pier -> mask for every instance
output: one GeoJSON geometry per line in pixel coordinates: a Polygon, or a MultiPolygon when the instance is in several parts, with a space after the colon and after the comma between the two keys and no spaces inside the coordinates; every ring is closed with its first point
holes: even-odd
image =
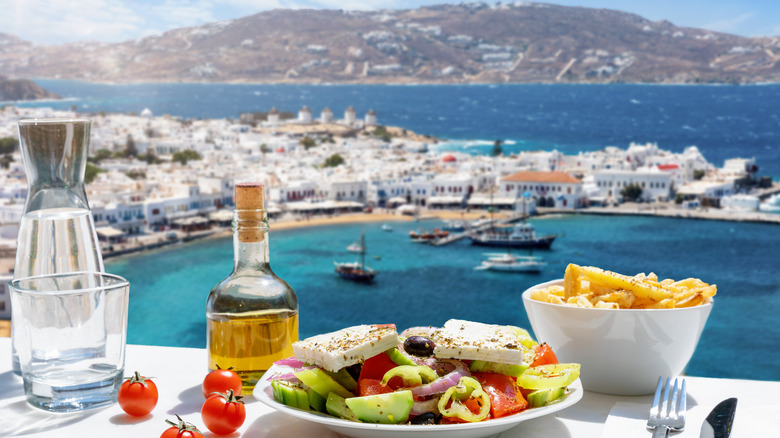
{"type": "Polygon", "coordinates": [[[472,232],[478,232],[486,230],[497,225],[508,225],[524,218],[522,214],[515,214],[505,218],[491,221],[473,228],[471,228],[467,231],[456,233],[452,233],[446,237],[430,241],[429,244],[433,246],[443,246],[466,238],[472,232]]]}

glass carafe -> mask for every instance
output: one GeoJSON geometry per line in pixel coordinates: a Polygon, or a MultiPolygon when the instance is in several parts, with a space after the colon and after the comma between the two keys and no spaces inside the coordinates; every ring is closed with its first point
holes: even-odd
{"type": "MultiPolygon", "coordinates": [[[[91,120],[71,118],[67,119],[36,119],[22,120],[18,123],[22,154],[28,183],[28,190],[24,212],[20,222],[14,273],[14,279],[40,275],[78,271],[103,272],[104,267],[93,218],[88,206],[84,183],[90,136],[91,120]]],[[[14,371],[19,373],[19,363],[13,344],[13,324],[12,320],[12,358],[14,371]]]]}

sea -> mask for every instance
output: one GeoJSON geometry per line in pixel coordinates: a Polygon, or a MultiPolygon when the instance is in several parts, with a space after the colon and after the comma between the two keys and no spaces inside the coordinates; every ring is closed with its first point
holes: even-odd
{"type": "MultiPolygon", "coordinates": [[[[475,270],[486,251],[463,241],[439,248],[411,243],[407,232],[444,225],[438,221],[394,222],[392,232],[382,231],[380,222],[271,231],[271,267],[295,289],[300,303],[300,335],[304,337],[362,323],[395,323],[400,329],[422,325],[441,325],[450,317],[531,328],[519,294],[534,284],[562,277],[567,263],[596,266],[626,274],[655,272],[661,279],[695,277],[719,286],[713,309],[686,373],[698,376],[780,381],[780,229],[776,225],[687,219],[624,216],[614,217],[575,214],[531,218],[539,233],[561,234],[549,251],[535,251],[549,263],[540,274],[510,274],[475,270]],[[355,261],[346,249],[364,230],[368,249],[367,264],[379,271],[374,285],[360,285],[343,280],[334,273],[333,261],[355,261]]],[[[151,112],[186,118],[237,118],[240,113],[276,109],[295,112],[305,104],[317,115],[326,105],[338,115],[351,104],[360,115],[373,108],[380,122],[448,140],[432,148],[488,154],[497,138],[504,142],[504,153],[554,148],[569,155],[611,146],[626,148],[632,142],[655,142],[662,149],[678,152],[695,145],[709,161],[719,166],[730,157],[756,158],[760,174],[780,180],[780,85],[723,86],[595,85],[297,85],[157,84],[109,85],[70,81],[38,80],[39,84],[67,99],[18,106],[43,106],[87,112],[151,112]]],[[[205,303],[209,290],[232,270],[232,238],[216,238],[180,244],[162,249],[106,260],[107,271],[126,277],[131,284],[129,343],[190,347],[205,347],[205,303]]]]}

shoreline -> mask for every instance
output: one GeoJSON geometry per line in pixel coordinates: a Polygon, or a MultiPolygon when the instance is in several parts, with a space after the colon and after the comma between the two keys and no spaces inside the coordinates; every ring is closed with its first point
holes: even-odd
{"type": "MultiPolygon", "coordinates": [[[[230,228],[214,228],[198,232],[186,233],[175,231],[179,236],[175,239],[167,239],[161,236],[171,231],[142,236],[131,243],[116,244],[117,250],[103,252],[103,259],[107,259],[133,255],[179,243],[184,243],[197,240],[225,238],[231,236],[233,232],[230,228]]],[[[323,226],[386,222],[410,222],[416,220],[411,216],[386,212],[373,212],[371,213],[353,213],[335,216],[314,217],[299,219],[275,221],[269,220],[270,231],[280,231],[323,226]]],[[[473,220],[487,217],[488,213],[482,210],[466,212],[447,210],[427,211],[417,219],[422,222],[435,219],[446,220],[473,220]]],[[[499,219],[509,217],[506,213],[495,213],[495,217],[499,219]]]]}
{"type": "MultiPolygon", "coordinates": [[[[617,216],[649,216],[674,219],[707,220],[729,222],[780,225],[780,214],[761,212],[749,212],[709,209],[688,210],[673,207],[668,204],[622,204],[616,207],[593,207],[573,210],[567,209],[539,208],[535,217],[566,214],[576,215],[617,216]]],[[[270,231],[281,231],[325,226],[385,222],[410,222],[416,220],[423,222],[427,220],[464,220],[469,221],[488,217],[489,213],[483,210],[470,211],[448,210],[426,210],[417,219],[411,216],[386,212],[360,213],[276,221],[269,220],[270,231]]],[[[103,255],[104,259],[133,255],[155,249],[196,240],[224,238],[232,236],[232,230],[228,228],[213,228],[205,231],[186,233],[177,231],[178,237],[174,239],[166,239],[160,236],[166,233],[144,236],[132,243],[119,244],[119,249],[109,252],[104,251],[103,255]]],[[[500,220],[509,217],[508,212],[496,212],[493,217],[500,220]]]]}

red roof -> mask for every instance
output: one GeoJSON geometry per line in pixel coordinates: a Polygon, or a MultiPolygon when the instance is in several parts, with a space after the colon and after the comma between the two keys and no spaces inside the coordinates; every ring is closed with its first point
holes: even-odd
{"type": "Polygon", "coordinates": [[[285,151],[286,150],[282,147],[280,147],[276,149],[276,152],[279,153],[284,153],[285,151]]]}
{"type": "Polygon", "coordinates": [[[444,162],[453,162],[457,161],[456,157],[450,154],[446,155],[442,158],[443,163],[444,162]]]}
{"type": "Polygon", "coordinates": [[[657,166],[659,170],[670,170],[679,169],[679,166],[676,164],[662,164],[657,166]]]}
{"type": "Polygon", "coordinates": [[[580,183],[580,180],[564,172],[556,171],[549,172],[531,171],[522,171],[502,178],[502,181],[523,182],[554,183],[580,183]]]}

